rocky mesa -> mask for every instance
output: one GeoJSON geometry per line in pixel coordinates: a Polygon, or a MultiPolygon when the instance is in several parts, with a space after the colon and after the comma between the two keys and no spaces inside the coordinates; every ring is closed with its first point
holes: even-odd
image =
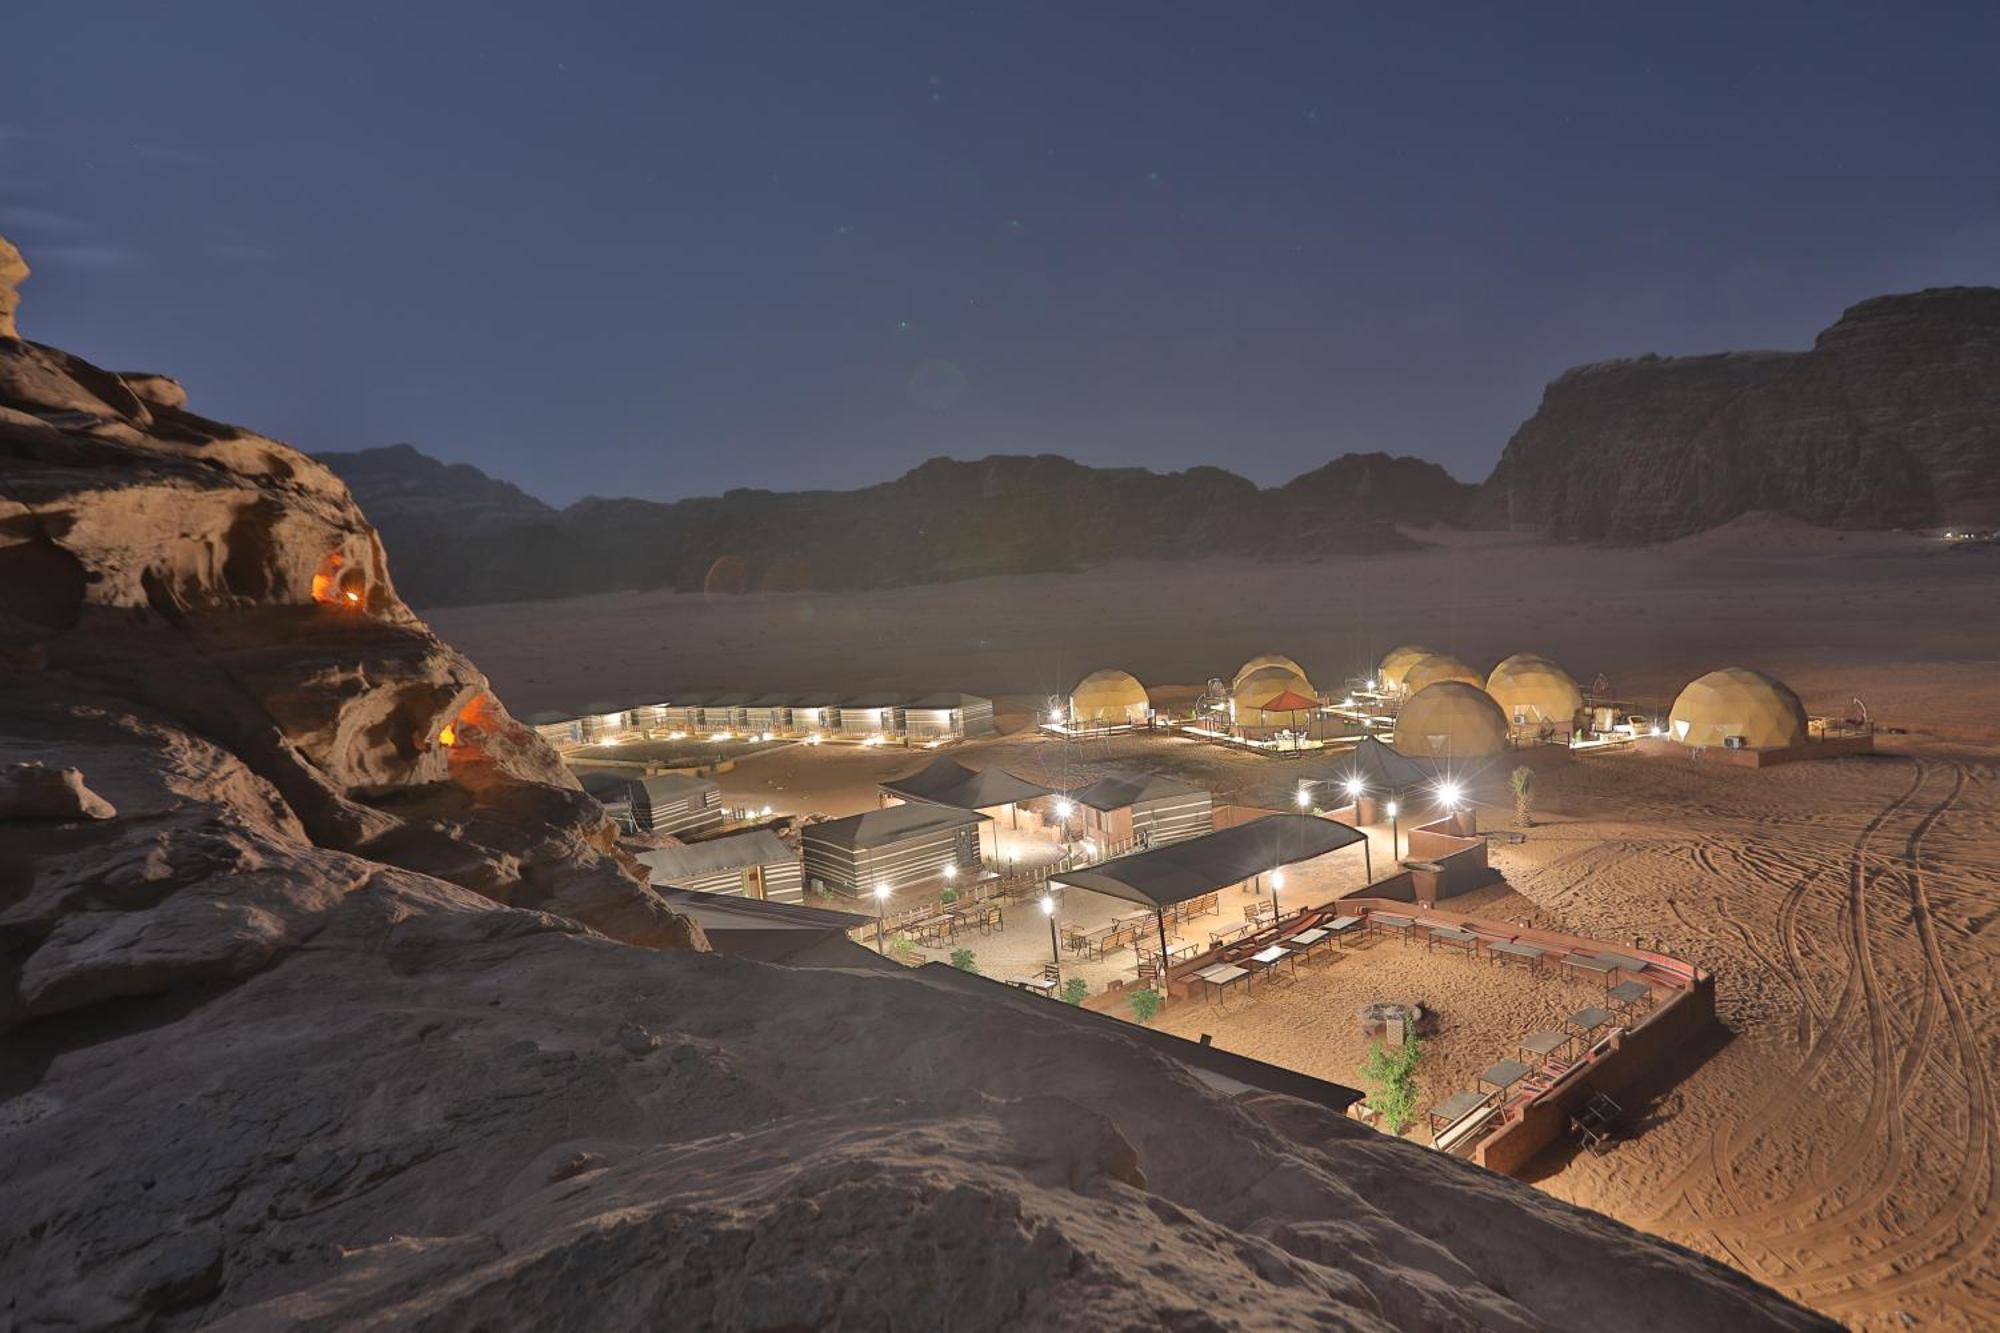
{"type": "MultiPolygon", "coordinates": [[[[599,810],[464,661],[400,601],[375,532],[328,470],[279,443],[193,414],[171,379],[109,372],[16,335],[0,328],[0,1156],[0,1323],[25,1329],[877,1327],[1823,1328],[1826,1322],[1690,1252],[1289,1097],[1219,1090],[1178,1062],[1043,1001],[997,1001],[911,973],[780,968],[714,953],[630,871],[599,810]]],[[[11,312],[18,258],[0,242],[0,310],[11,312]]]]}
{"type": "Polygon", "coordinates": [[[1574,368],[1548,386],[1538,412],[1514,434],[1472,511],[1478,523],[1540,528],[1558,540],[1628,544],[1680,538],[1755,511],[1778,513],[1827,527],[1855,529],[1955,525],[2000,526],[2000,288],[1945,288],[1869,299],[1848,309],[1805,353],[1757,352],[1616,361],[1574,368]]]}

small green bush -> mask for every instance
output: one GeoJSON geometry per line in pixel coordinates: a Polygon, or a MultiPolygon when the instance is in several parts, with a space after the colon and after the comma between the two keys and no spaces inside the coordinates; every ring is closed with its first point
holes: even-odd
{"type": "Polygon", "coordinates": [[[975,952],[969,948],[957,948],[950,955],[950,964],[955,968],[977,975],[979,970],[976,964],[975,952]]]}
{"type": "Polygon", "coordinates": [[[899,962],[910,963],[914,961],[918,953],[916,941],[908,935],[899,933],[891,937],[888,948],[889,955],[899,962]]]}
{"type": "Polygon", "coordinates": [[[1415,1073],[1421,1059],[1421,1045],[1412,1035],[1401,1049],[1392,1050],[1379,1040],[1372,1043],[1360,1072],[1368,1093],[1368,1104],[1378,1111],[1390,1132],[1400,1135],[1414,1120],[1417,1092],[1415,1073]]]}
{"type": "Polygon", "coordinates": [[[946,887],[940,891],[940,904],[949,905],[954,903],[958,900],[959,894],[955,888],[946,887]]]}
{"type": "Polygon", "coordinates": [[[1151,1023],[1161,1007],[1162,998],[1158,991],[1151,988],[1135,991],[1130,997],[1130,1002],[1138,1021],[1143,1025],[1151,1023]]]}
{"type": "Polygon", "coordinates": [[[1090,993],[1089,983],[1080,977],[1072,976],[1065,982],[1060,996],[1064,1002],[1071,1005],[1081,1005],[1090,993]]]}

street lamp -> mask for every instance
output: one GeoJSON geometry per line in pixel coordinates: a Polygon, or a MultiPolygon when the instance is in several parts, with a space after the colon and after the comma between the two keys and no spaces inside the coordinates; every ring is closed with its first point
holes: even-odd
{"type": "Polygon", "coordinates": [[[1301,781],[1298,786],[1295,799],[1299,808],[1302,812],[1310,808],[1311,796],[1308,783],[1301,781]]]}
{"type": "Polygon", "coordinates": [[[886,903],[891,894],[891,889],[887,881],[880,881],[874,886],[873,895],[877,905],[877,937],[878,953],[885,953],[883,926],[883,915],[886,903]]]}
{"type": "Polygon", "coordinates": [[[1392,830],[1392,859],[1400,859],[1400,850],[1398,826],[1399,805],[1398,801],[1392,798],[1386,803],[1386,812],[1391,820],[1392,830]]]}
{"type": "Polygon", "coordinates": [[[1039,903],[1048,923],[1053,961],[1059,975],[1061,958],[1054,915],[1056,908],[1056,903],[1052,895],[1044,893],[1039,903]]]}

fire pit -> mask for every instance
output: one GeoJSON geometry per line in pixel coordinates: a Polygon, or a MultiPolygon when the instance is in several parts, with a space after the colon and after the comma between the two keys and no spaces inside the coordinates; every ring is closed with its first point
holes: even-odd
{"type": "Polygon", "coordinates": [[[1393,1020],[1401,1021],[1405,1033],[1425,1037],[1433,1036],[1439,1028],[1439,1014],[1419,1001],[1406,1003],[1379,1001],[1363,1005],[1358,1012],[1363,1036],[1372,1039],[1382,1038],[1386,1025],[1393,1020]]]}

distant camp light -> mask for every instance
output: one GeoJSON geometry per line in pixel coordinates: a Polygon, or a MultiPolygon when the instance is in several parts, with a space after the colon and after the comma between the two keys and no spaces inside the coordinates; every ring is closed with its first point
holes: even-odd
{"type": "Polygon", "coordinates": [[[1345,792],[1351,798],[1357,798],[1363,793],[1363,781],[1358,777],[1349,777],[1344,784],[1345,792]]]}
{"type": "Polygon", "coordinates": [[[1053,916],[1056,909],[1056,903],[1052,896],[1045,894],[1040,900],[1041,909],[1046,916],[1053,916]]]}

